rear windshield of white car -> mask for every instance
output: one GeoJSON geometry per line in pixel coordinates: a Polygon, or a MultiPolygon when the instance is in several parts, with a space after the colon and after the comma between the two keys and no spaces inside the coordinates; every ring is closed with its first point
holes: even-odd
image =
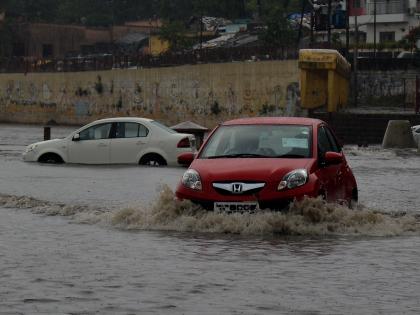
{"type": "Polygon", "coordinates": [[[199,158],[231,158],[238,157],[297,158],[308,158],[312,155],[311,151],[312,143],[311,139],[312,127],[300,125],[235,125],[231,126],[220,126],[208,141],[199,158]]]}
{"type": "Polygon", "coordinates": [[[157,121],[151,121],[151,123],[160,128],[163,129],[168,132],[173,134],[177,133],[176,131],[172,129],[157,121]]]}

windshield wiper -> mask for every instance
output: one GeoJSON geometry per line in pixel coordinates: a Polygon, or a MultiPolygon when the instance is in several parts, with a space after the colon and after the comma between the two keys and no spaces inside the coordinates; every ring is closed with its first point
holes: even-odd
{"type": "Polygon", "coordinates": [[[215,156],[211,156],[207,157],[207,159],[211,159],[228,158],[249,158],[269,158],[269,156],[257,154],[247,153],[241,153],[239,154],[220,155],[215,156]]]}

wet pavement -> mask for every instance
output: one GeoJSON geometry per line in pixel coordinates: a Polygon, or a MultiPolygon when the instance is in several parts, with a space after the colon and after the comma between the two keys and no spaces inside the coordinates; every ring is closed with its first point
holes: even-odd
{"type": "MultiPolygon", "coordinates": [[[[42,139],[42,128],[38,126],[0,125],[0,283],[0,314],[309,314],[418,314],[420,310],[420,273],[418,259],[420,252],[420,230],[416,224],[416,215],[420,214],[420,156],[413,150],[383,150],[377,147],[362,148],[346,147],[347,156],[358,180],[362,210],[358,210],[357,219],[352,212],[338,208],[328,220],[326,230],[320,222],[309,222],[296,215],[288,217],[268,214],[252,216],[215,216],[189,210],[175,203],[168,187],[173,190],[184,170],[180,168],[151,168],[136,166],[41,165],[37,163],[24,163],[20,157],[25,145],[42,139]],[[303,235],[295,236],[287,231],[296,231],[303,235]],[[377,215],[370,208],[386,214],[377,215]],[[281,234],[274,222],[282,227],[281,234]],[[400,218],[403,211],[408,218],[400,218]],[[398,212],[397,216],[385,215],[398,212]]],[[[52,137],[65,136],[75,128],[52,127],[52,137]]]]}

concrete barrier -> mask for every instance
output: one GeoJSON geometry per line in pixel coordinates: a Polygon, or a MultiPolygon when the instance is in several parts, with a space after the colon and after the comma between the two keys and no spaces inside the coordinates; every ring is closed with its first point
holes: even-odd
{"type": "Polygon", "coordinates": [[[384,148],[417,148],[417,145],[414,140],[411,129],[411,123],[407,120],[389,120],[387,128],[383,139],[382,146],[384,148]]]}

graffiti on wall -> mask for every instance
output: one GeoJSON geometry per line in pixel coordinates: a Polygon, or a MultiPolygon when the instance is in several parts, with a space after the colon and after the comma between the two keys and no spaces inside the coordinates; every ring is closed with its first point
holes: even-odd
{"type": "Polygon", "coordinates": [[[112,71],[98,74],[87,73],[72,79],[71,74],[63,75],[57,80],[57,74],[51,74],[51,78],[38,79],[29,75],[10,79],[0,76],[0,119],[4,121],[8,113],[21,113],[13,117],[15,120],[24,119],[33,122],[37,121],[42,122],[53,119],[62,123],[83,123],[99,118],[113,116],[143,116],[161,120],[169,124],[187,120],[193,120],[206,126],[222,120],[242,116],[269,115],[279,115],[292,114],[299,99],[299,84],[290,77],[273,77],[262,83],[256,78],[216,80],[205,75],[199,76],[197,70],[189,75],[172,75],[167,77],[134,75],[128,72],[115,76],[112,71]]]}
{"type": "MultiPolygon", "coordinates": [[[[408,103],[412,102],[413,96],[415,93],[415,75],[405,71],[374,71],[366,72],[368,71],[358,73],[357,82],[358,100],[361,105],[378,105],[385,106],[388,104],[402,103],[403,102],[408,103]]],[[[354,91],[356,89],[350,89],[354,91]]]]}

